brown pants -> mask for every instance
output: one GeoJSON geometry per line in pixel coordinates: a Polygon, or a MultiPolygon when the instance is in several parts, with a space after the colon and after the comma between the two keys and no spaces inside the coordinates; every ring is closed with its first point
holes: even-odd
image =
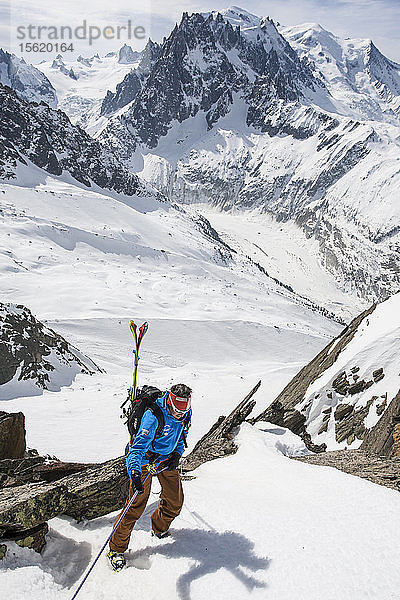
{"type": "MultiPolygon", "coordinates": [[[[180,475],[178,470],[160,472],[157,476],[161,486],[161,498],[157,508],[151,516],[151,521],[152,529],[157,533],[165,532],[175,517],[179,515],[183,504],[184,497],[180,475]]],[[[109,546],[111,550],[121,553],[125,552],[128,547],[131,534],[135,524],[142,514],[146,506],[151,491],[152,475],[150,475],[144,484],[144,493],[138,495],[114,533],[110,540],[109,546]]],[[[132,485],[130,483],[129,494],[124,507],[125,508],[132,497],[133,493],[132,485]]],[[[146,477],[147,472],[144,468],[142,471],[142,478],[146,477]]],[[[123,509],[117,519],[118,520],[124,509],[123,509]]]]}

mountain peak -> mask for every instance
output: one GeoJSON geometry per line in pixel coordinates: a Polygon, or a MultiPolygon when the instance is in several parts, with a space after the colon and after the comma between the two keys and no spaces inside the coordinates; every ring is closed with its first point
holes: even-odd
{"type": "Polygon", "coordinates": [[[137,61],[140,55],[140,53],[136,52],[133,51],[132,47],[127,45],[128,44],[124,44],[120,49],[118,55],[118,63],[121,64],[129,64],[133,63],[137,61]]]}

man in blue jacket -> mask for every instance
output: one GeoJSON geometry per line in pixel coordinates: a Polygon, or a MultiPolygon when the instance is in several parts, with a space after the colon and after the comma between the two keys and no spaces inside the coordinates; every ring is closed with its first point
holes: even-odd
{"type": "Polygon", "coordinates": [[[124,553],[128,547],[131,533],[135,524],[145,509],[151,491],[152,474],[143,482],[148,472],[149,465],[159,472],[157,476],[161,486],[161,498],[157,508],[151,517],[152,534],[160,538],[165,537],[172,521],[180,513],[184,498],[180,475],[178,468],[185,446],[185,442],[191,416],[191,389],[183,384],[176,384],[160,398],[155,401],[163,413],[164,427],[157,436],[159,420],[149,408],[144,413],[137,433],[130,447],[126,460],[128,474],[131,481],[126,506],[135,492],[139,493],[110,540],[110,551],[107,556],[113,569],[118,571],[125,566],[124,553]]]}

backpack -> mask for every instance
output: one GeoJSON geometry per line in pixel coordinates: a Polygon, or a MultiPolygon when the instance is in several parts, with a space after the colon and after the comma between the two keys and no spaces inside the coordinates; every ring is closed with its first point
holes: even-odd
{"type": "Polygon", "coordinates": [[[138,389],[136,399],[132,401],[129,394],[131,390],[128,391],[128,398],[131,400],[127,410],[124,412],[131,442],[139,430],[140,423],[144,413],[148,408],[158,420],[158,425],[156,431],[155,437],[159,436],[164,428],[165,422],[162,411],[155,401],[164,395],[164,392],[153,386],[144,385],[141,389],[138,389]]]}
{"type": "MultiPolygon", "coordinates": [[[[165,391],[164,392],[153,386],[144,385],[142,388],[138,389],[135,401],[131,399],[131,387],[128,391],[128,399],[130,402],[128,409],[123,409],[123,413],[122,417],[126,417],[126,424],[128,428],[131,444],[138,431],[144,412],[149,409],[158,420],[158,425],[156,430],[155,437],[159,436],[163,431],[165,423],[163,412],[156,402],[156,400],[164,395],[165,391]]],[[[188,413],[183,420],[184,426],[182,434],[185,447],[187,447],[186,439],[183,433],[188,431],[190,424],[190,413],[188,413]]],[[[125,454],[127,454],[130,444],[125,447],[125,454]]]]}

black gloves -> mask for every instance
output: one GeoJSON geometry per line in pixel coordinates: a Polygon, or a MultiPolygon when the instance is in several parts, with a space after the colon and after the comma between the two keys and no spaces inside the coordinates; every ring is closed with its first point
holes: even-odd
{"type": "Polygon", "coordinates": [[[134,470],[131,475],[132,484],[133,490],[138,492],[138,494],[142,494],[144,491],[142,480],[142,474],[140,471],[134,470]]]}
{"type": "Polygon", "coordinates": [[[178,468],[181,457],[179,453],[177,452],[173,452],[168,459],[165,464],[165,469],[168,471],[176,470],[178,468]]]}

